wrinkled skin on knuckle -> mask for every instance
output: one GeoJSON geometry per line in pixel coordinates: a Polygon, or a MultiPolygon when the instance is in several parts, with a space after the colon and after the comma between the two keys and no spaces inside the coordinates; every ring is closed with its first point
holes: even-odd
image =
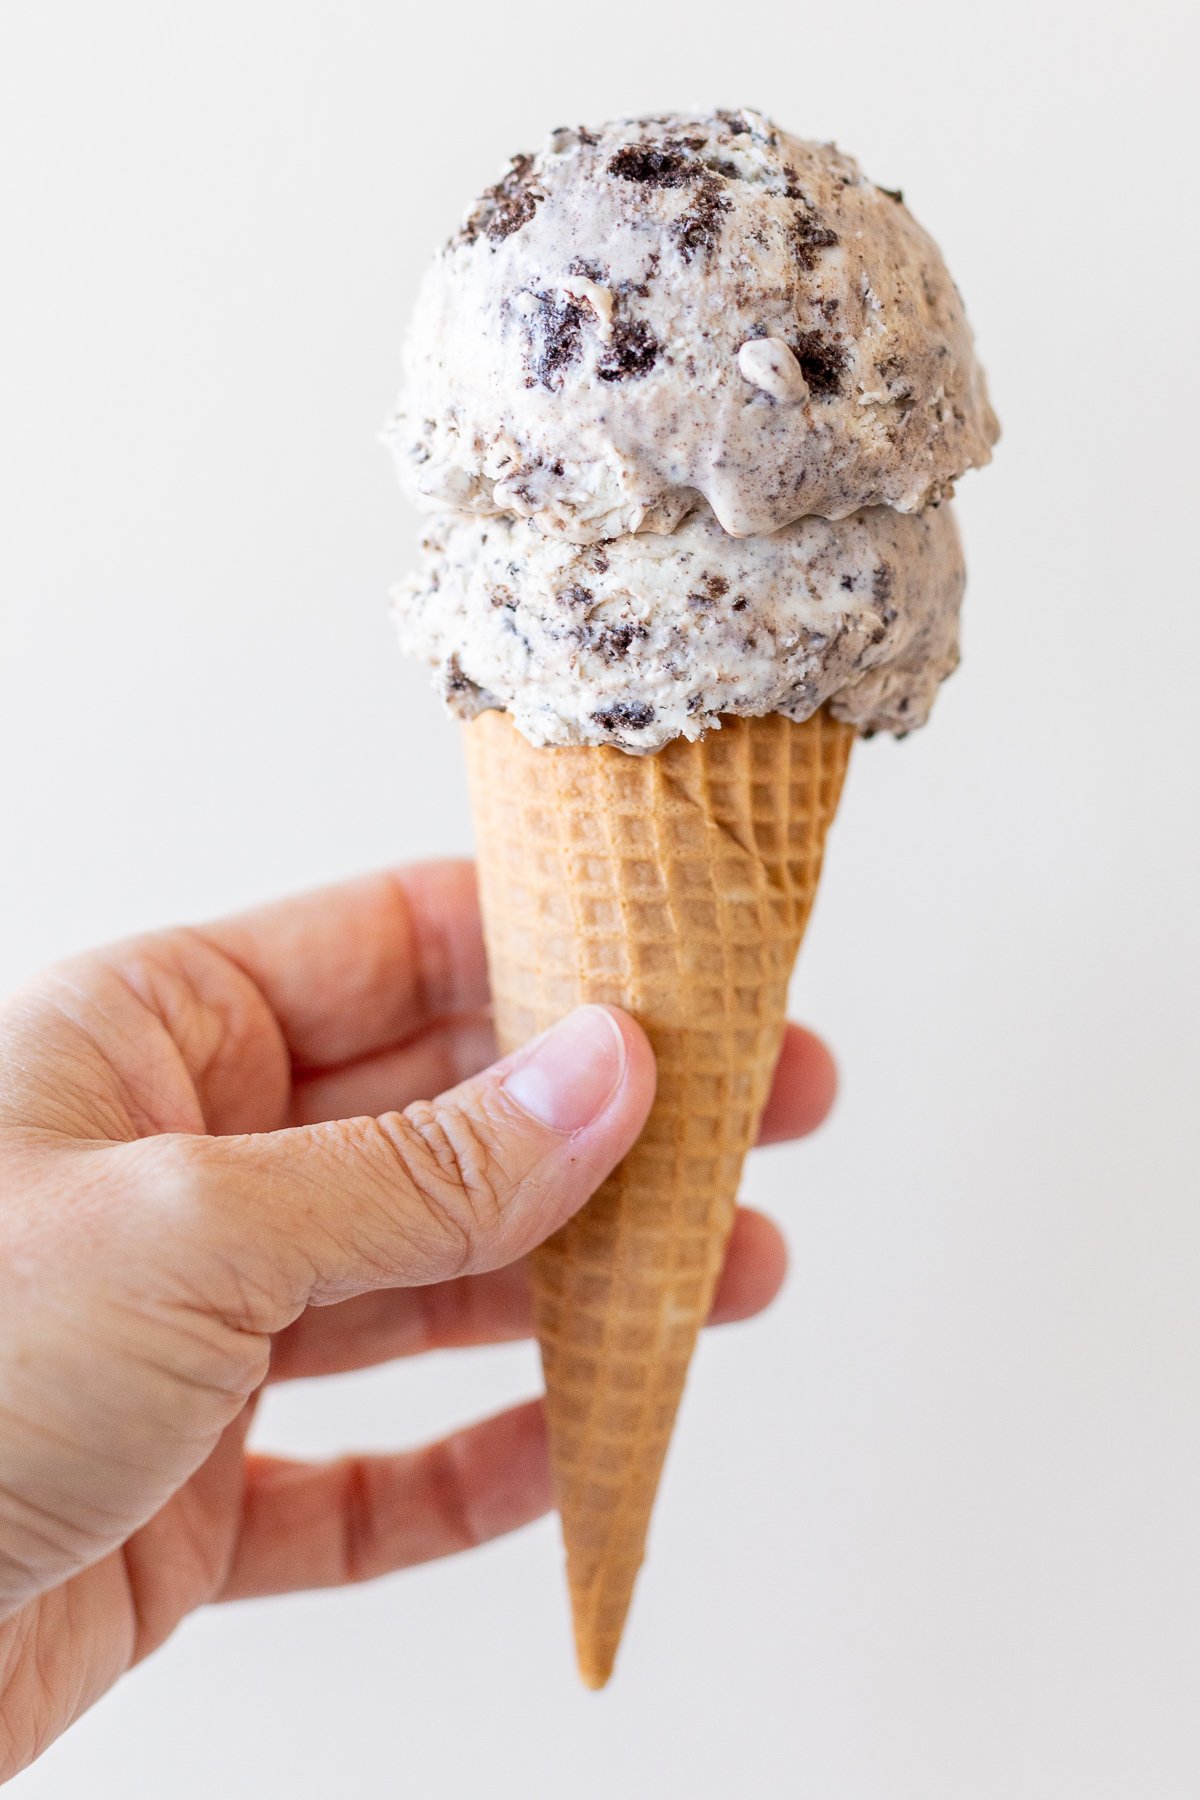
{"type": "Polygon", "coordinates": [[[329,1221],[320,1223],[330,1254],[317,1258],[321,1270],[314,1303],[326,1305],[371,1288],[439,1281],[466,1268],[472,1248],[458,1213],[433,1175],[425,1146],[400,1112],[338,1122],[330,1170],[335,1198],[339,1162],[353,1170],[354,1203],[347,1209],[325,1206],[329,1221]]]}
{"type": "Polygon", "coordinates": [[[501,1229],[512,1194],[513,1179],[496,1147],[499,1137],[478,1100],[469,1107],[444,1099],[432,1103],[420,1102],[391,1117],[394,1140],[403,1150],[415,1190],[443,1230],[452,1234],[462,1248],[462,1269],[468,1266],[477,1242],[494,1238],[501,1229]]]}

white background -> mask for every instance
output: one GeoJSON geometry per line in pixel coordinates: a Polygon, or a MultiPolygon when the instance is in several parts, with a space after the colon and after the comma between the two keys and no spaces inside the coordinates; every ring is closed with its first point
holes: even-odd
{"type": "MultiPolygon", "coordinates": [[[[965,660],[925,735],[858,751],[795,1001],[838,1047],[845,1097],[819,1140],[756,1160],[747,1190],[789,1222],[794,1274],[771,1317],[705,1344],[692,1382],[616,1684],[598,1699],[576,1687],[552,1522],[462,1560],[352,1592],[201,1615],[13,1787],[23,1800],[240,1800],[279,1795],[798,1797],[819,1800],[1172,1800],[1200,1792],[1200,1349],[1197,1202],[1197,745],[1195,49],[1183,4],[790,4],[403,6],[355,0],[207,0],[203,6],[9,0],[0,42],[1,986],[68,948],[470,841],[456,739],[417,671],[393,656],[384,596],[411,558],[415,531],[374,434],[392,404],[401,332],[421,265],[506,156],[557,124],[694,102],[758,105],[806,136],[835,136],[933,229],[965,293],[1006,433],[993,468],[961,486],[970,570],[965,660]]],[[[417,1440],[537,1387],[533,1352],[461,1355],[270,1396],[259,1437],[304,1453],[417,1440]]]]}

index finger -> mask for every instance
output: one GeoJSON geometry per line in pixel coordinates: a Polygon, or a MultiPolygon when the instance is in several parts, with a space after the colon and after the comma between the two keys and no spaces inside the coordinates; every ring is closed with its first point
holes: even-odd
{"type": "Polygon", "coordinates": [[[474,865],[468,860],[446,860],[382,872],[268,905],[202,928],[198,935],[237,965],[259,988],[279,1023],[294,1062],[311,1070],[335,1067],[397,1044],[440,1017],[481,1007],[489,996],[474,865]]]}

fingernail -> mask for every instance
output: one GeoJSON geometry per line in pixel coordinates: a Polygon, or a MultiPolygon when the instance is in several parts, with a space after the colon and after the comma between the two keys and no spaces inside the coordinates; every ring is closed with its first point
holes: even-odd
{"type": "Polygon", "coordinates": [[[626,1062],[625,1041],[614,1018],[602,1007],[590,1005],[575,1010],[541,1037],[503,1081],[506,1091],[519,1107],[542,1124],[565,1135],[579,1131],[599,1115],[612,1098],[624,1075],[626,1062]]]}

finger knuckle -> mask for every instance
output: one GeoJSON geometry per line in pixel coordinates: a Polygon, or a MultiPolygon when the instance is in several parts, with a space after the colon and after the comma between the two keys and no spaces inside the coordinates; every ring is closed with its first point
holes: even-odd
{"type": "MultiPolygon", "coordinates": [[[[414,1558],[406,1537],[407,1514],[397,1512],[397,1469],[392,1459],[355,1455],[342,1460],[338,1517],[340,1521],[339,1580],[349,1583],[368,1581],[414,1558]]],[[[471,1514],[470,1485],[459,1438],[449,1438],[418,1453],[421,1518],[439,1554],[473,1548],[482,1538],[471,1514]]],[[[411,1473],[406,1481],[401,1473],[401,1485],[411,1487],[411,1473]]]]}
{"type": "Polygon", "coordinates": [[[371,1579],[384,1571],[387,1559],[383,1552],[386,1536],[384,1521],[387,1510],[382,1503],[377,1464],[362,1456],[352,1456],[344,1460],[342,1468],[340,1575],[345,1582],[356,1583],[371,1579]]]}
{"type": "Polygon", "coordinates": [[[465,1550],[477,1546],[482,1540],[483,1534],[475,1522],[470,1501],[471,1485],[465,1459],[465,1435],[457,1434],[429,1447],[426,1453],[426,1473],[430,1511],[439,1524],[441,1540],[452,1550],[465,1550]]]}
{"type": "Polygon", "coordinates": [[[366,1145],[372,1164],[387,1171],[379,1200],[389,1235],[398,1232],[406,1239],[406,1261],[417,1277],[426,1264],[440,1276],[455,1276],[469,1265],[471,1253],[469,1214],[453,1165],[443,1146],[430,1142],[430,1134],[417,1128],[404,1113],[392,1113],[364,1122],[362,1129],[369,1140],[366,1145]]]}
{"type": "Polygon", "coordinates": [[[444,1102],[417,1103],[394,1117],[396,1139],[408,1156],[413,1180],[429,1210],[462,1240],[465,1258],[471,1242],[479,1233],[492,1231],[503,1215],[504,1174],[494,1149],[478,1120],[466,1109],[444,1102]]]}

